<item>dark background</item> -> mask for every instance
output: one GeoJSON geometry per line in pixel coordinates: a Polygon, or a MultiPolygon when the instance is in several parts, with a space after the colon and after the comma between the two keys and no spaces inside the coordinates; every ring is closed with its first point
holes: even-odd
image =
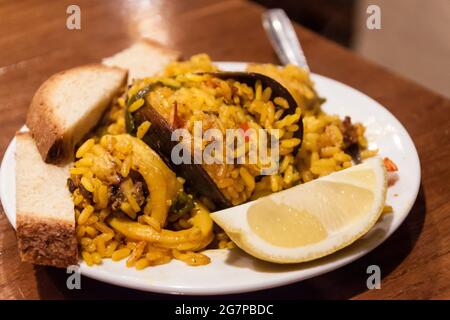
{"type": "Polygon", "coordinates": [[[322,35],[347,47],[351,45],[353,30],[355,0],[253,0],[256,2],[268,8],[283,8],[291,19],[322,35]]]}

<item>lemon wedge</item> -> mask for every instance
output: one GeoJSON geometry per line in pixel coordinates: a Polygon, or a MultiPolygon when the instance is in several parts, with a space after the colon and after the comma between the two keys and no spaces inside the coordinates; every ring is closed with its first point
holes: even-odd
{"type": "Polygon", "coordinates": [[[279,263],[295,263],[313,260],[332,253],[350,244],[368,232],[378,220],[384,207],[387,187],[386,171],[381,158],[373,158],[363,163],[298,186],[285,190],[237,207],[211,213],[211,217],[229,236],[239,247],[251,255],[263,260],[279,263]]]}

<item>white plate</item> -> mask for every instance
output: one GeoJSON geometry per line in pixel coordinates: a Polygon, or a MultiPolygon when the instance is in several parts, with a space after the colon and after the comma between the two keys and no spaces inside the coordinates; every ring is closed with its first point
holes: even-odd
{"type": "MultiPolygon", "coordinates": [[[[415,201],[420,186],[420,164],[416,149],[406,130],[392,114],[375,101],[355,89],[323,76],[313,74],[312,78],[320,95],[328,99],[323,107],[326,112],[344,117],[349,114],[354,122],[362,122],[367,128],[366,134],[372,148],[379,148],[381,155],[390,157],[399,167],[399,179],[395,185],[388,190],[387,203],[393,207],[395,213],[386,215],[367,235],[350,246],[332,255],[312,262],[293,265],[277,265],[260,261],[239,250],[211,250],[206,252],[211,258],[211,264],[203,266],[190,267],[181,262],[175,260],[166,265],[152,267],[139,271],[125,267],[124,262],[114,262],[107,260],[100,266],[89,267],[81,261],[80,270],[83,275],[102,281],[121,286],[160,293],[207,295],[238,293],[274,287],[296,282],[334,270],[351,262],[373,250],[391,235],[405,219],[415,201]]],[[[4,209],[11,224],[15,225],[15,163],[14,159],[15,141],[14,138],[8,147],[3,160],[0,173],[1,198],[4,209]]],[[[222,70],[237,71],[245,69],[246,63],[217,62],[222,70]]]]}

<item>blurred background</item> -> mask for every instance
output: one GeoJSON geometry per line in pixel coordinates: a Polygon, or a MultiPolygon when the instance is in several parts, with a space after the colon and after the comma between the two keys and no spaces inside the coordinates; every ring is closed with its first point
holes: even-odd
{"type": "Polygon", "coordinates": [[[445,96],[450,98],[450,0],[280,0],[253,0],[269,8],[283,8],[291,19],[322,35],[355,51],[366,58],[375,62],[445,96]],[[369,5],[378,5],[381,11],[381,30],[369,30],[366,26],[366,21],[370,14],[366,12],[369,5]]]}

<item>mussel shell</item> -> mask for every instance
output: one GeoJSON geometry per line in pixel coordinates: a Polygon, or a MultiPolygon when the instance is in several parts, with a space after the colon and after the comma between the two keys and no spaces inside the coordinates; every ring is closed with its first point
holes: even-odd
{"type": "Polygon", "coordinates": [[[147,120],[151,122],[150,128],[142,139],[146,143],[154,150],[158,153],[165,163],[171,167],[177,174],[182,177],[197,191],[201,194],[213,200],[215,204],[221,208],[226,208],[232,206],[231,202],[225,197],[205,170],[200,164],[195,164],[192,159],[192,164],[174,164],[171,160],[171,153],[173,149],[179,142],[170,140],[172,133],[175,129],[155,109],[147,105],[133,113],[134,123],[136,127],[141,123],[147,120]]]}
{"type": "MultiPolygon", "coordinates": [[[[201,164],[195,164],[191,154],[191,164],[174,164],[171,160],[171,155],[173,148],[180,142],[171,140],[172,132],[176,129],[160,114],[150,105],[147,103],[132,114],[126,111],[126,120],[127,132],[134,135],[138,126],[145,121],[150,121],[151,125],[149,129],[142,140],[158,153],[165,163],[173,169],[177,174],[185,179],[200,194],[209,198],[220,208],[226,208],[232,206],[231,202],[225,197],[201,164]]],[[[233,79],[253,87],[259,79],[263,87],[270,87],[272,90],[272,97],[281,97],[287,100],[289,107],[286,113],[291,114],[295,113],[297,105],[294,99],[287,89],[273,79],[264,75],[256,73],[238,72],[215,72],[210,74],[221,79],[233,79]]],[[[152,90],[164,84],[154,83],[141,90],[127,102],[128,106],[137,99],[143,97],[152,90]]],[[[300,128],[293,136],[302,139],[303,131],[303,124],[301,118],[298,123],[300,128]]],[[[294,153],[298,150],[299,146],[294,149],[294,153]]]]}
{"type": "MultiPolygon", "coordinates": [[[[262,74],[253,72],[211,72],[207,74],[210,74],[214,76],[223,80],[232,79],[242,83],[244,83],[254,88],[258,79],[261,83],[263,88],[270,87],[272,91],[271,98],[279,97],[284,98],[288,103],[289,107],[287,110],[286,114],[294,114],[297,108],[297,104],[295,100],[288,90],[284,86],[274,79],[262,74]]],[[[303,133],[303,122],[301,117],[297,124],[299,126],[299,130],[294,133],[294,137],[301,139],[302,143],[303,133]]],[[[301,146],[301,142],[299,145],[294,148],[293,153],[295,154],[301,146]]]]}

